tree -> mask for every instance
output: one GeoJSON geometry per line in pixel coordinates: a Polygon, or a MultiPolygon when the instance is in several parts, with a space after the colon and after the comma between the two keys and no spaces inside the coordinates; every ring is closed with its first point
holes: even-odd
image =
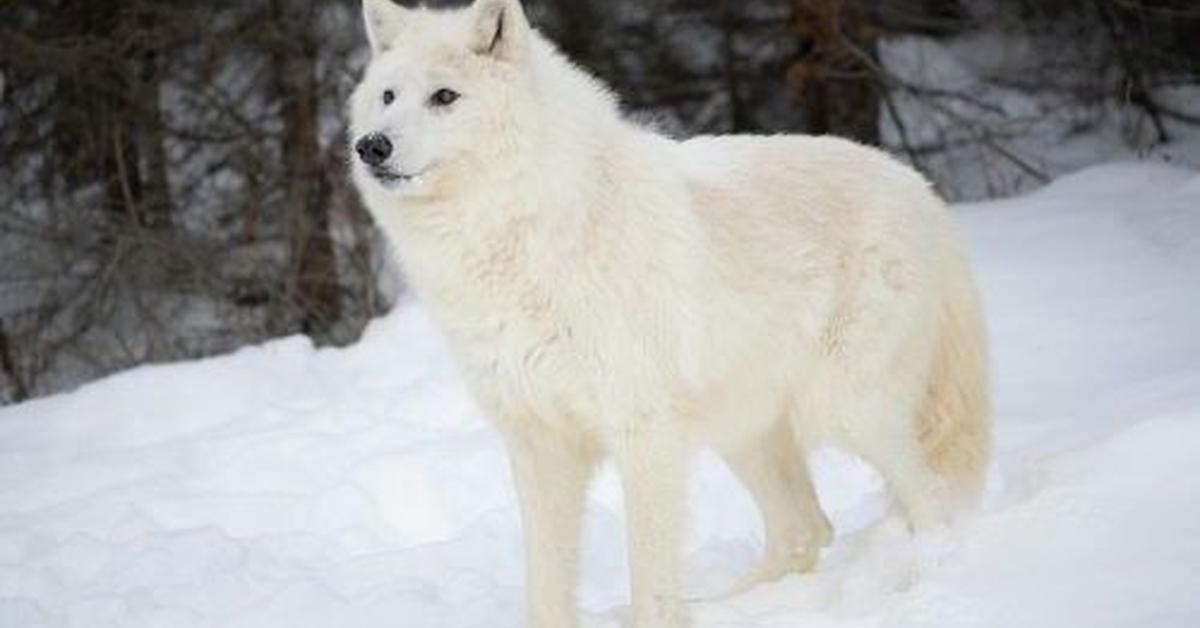
{"type": "Polygon", "coordinates": [[[306,333],[322,344],[354,340],[368,320],[388,307],[390,294],[379,275],[385,264],[379,237],[346,179],[344,131],[339,122],[359,58],[358,3],[351,0],[175,3],[146,0],[52,0],[42,3],[0,4],[0,70],[5,76],[4,104],[0,114],[0,286],[0,399],[40,394],[141,362],[200,357],[280,335],[306,333]]]}
{"type": "Polygon", "coordinates": [[[269,51],[276,98],[282,106],[283,134],[280,148],[284,179],[287,183],[284,206],[291,219],[289,249],[292,285],[289,289],[302,306],[301,332],[318,339],[328,338],[340,315],[338,272],[330,230],[329,206],[330,186],[322,171],[325,165],[320,145],[319,128],[318,42],[316,36],[317,4],[306,0],[270,0],[274,36],[269,51]]]}

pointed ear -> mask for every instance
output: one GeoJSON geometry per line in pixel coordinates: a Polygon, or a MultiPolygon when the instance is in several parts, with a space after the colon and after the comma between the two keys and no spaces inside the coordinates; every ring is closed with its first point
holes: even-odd
{"type": "Polygon", "coordinates": [[[377,55],[387,51],[391,46],[398,35],[406,17],[407,9],[396,4],[389,0],[363,0],[363,17],[366,31],[372,50],[373,54],[377,55]]]}
{"type": "Polygon", "coordinates": [[[531,28],[519,0],[476,0],[472,8],[474,21],[471,47],[475,52],[511,62],[519,61],[523,57],[528,45],[531,28]]]}

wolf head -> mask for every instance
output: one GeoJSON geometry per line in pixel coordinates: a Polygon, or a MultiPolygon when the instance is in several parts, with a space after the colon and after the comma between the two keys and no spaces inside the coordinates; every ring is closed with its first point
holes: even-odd
{"type": "Polygon", "coordinates": [[[373,57],[350,103],[353,172],[359,188],[368,199],[417,201],[444,198],[456,191],[481,182],[484,173],[505,168],[534,116],[528,62],[534,34],[518,0],[477,0],[470,8],[452,11],[402,8],[388,0],[363,0],[363,14],[373,57]]]}

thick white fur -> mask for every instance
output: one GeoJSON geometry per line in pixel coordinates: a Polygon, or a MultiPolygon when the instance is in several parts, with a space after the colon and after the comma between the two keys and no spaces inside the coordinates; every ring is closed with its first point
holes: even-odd
{"type": "Polygon", "coordinates": [[[366,0],[365,9],[375,57],[352,101],[352,133],[386,133],[397,147],[388,167],[420,176],[402,184],[384,184],[356,161],[354,176],[366,203],[395,245],[412,283],[447,336],[467,383],[507,440],[526,533],[529,625],[542,628],[574,627],[578,545],[584,497],[592,469],[606,454],[616,459],[627,503],[635,625],[644,628],[685,624],[678,591],[687,456],[704,445],[720,451],[760,504],[767,536],[764,560],[750,581],[812,568],[831,531],[813,493],[803,451],[829,441],[871,462],[885,477],[914,529],[939,524],[979,490],[989,451],[984,335],[973,284],[948,212],[920,175],[877,150],[829,137],[705,137],[677,142],[622,119],[608,90],[564,59],[529,26],[517,0],[478,0],[471,9],[445,12],[400,9],[383,0],[366,0]],[[431,108],[428,95],[444,86],[463,94],[451,108],[431,108]],[[395,103],[381,103],[384,89],[395,90],[395,103]]]}

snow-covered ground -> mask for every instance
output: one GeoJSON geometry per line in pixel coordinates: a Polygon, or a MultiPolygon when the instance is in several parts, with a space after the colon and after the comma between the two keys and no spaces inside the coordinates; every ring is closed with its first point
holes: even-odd
{"type": "MultiPolygon", "coordinates": [[[[362,342],[350,349],[315,351],[299,337],[202,362],[138,369],[67,394],[0,410],[0,627],[292,628],[341,626],[488,627],[521,626],[521,550],[519,524],[502,447],[468,400],[421,308],[409,305],[373,325],[362,342]]],[[[1122,164],[1091,169],[1021,199],[960,206],[990,316],[995,364],[997,459],[984,505],[953,529],[912,540],[888,510],[876,477],[850,459],[823,451],[815,460],[821,497],[840,535],[817,570],[726,599],[713,598],[755,557],[761,531],[748,497],[713,456],[696,462],[688,552],[693,614],[699,627],[799,626],[1078,627],[1180,627],[1200,625],[1200,173],[1122,164]]],[[[598,625],[618,626],[626,599],[619,488],[607,471],[594,488],[588,523],[582,603],[598,625]]]]}

